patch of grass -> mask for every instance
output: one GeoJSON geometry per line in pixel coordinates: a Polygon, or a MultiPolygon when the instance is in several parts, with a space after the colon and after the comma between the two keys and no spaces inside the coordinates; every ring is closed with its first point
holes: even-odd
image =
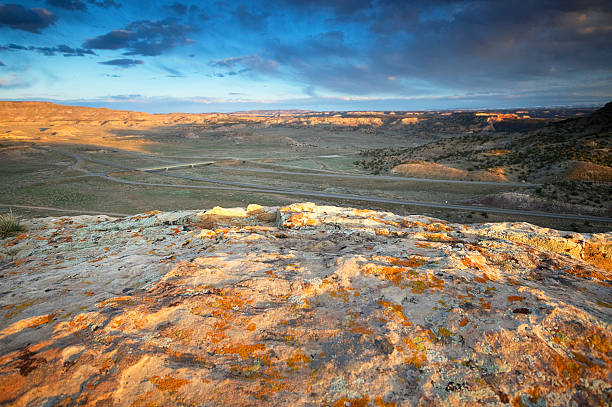
{"type": "Polygon", "coordinates": [[[18,233],[25,230],[25,229],[20,223],[19,219],[13,215],[12,210],[11,209],[8,214],[0,215],[0,237],[5,238],[18,233]]]}

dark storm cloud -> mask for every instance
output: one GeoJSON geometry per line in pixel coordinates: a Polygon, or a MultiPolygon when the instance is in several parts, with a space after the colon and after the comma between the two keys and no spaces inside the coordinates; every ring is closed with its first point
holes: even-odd
{"type": "Polygon", "coordinates": [[[123,58],[121,59],[115,59],[107,61],[101,62],[98,63],[100,64],[124,67],[132,67],[138,65],[144,64],[144,61],[140,60],[123,58]]]}
{"type": "Polygon", "coordinates": [[[177,20],[168,18],[160,21],[141,20],[130,23],[122,29],[112,31],[94,38],[88,39],[83,43],[83,47],[89,49],[98,49],[113,50],[124,49],[126,55],[156,56],[178,46],[189,44],[191,41],[187,38],[187,34],[198,30],[189,25],[183,24],[177,20]]]}
{"type": "Polygon", "coordinates": [[[17,4],[0,5],[0,26],[6,25],[13,29],[21,30],[39,34],[42,30],[51,25],[54,24],[57,18],[53,13],[46,9],[42,8],[35,8],[29,9],[17,4]]]}
{"type": "Polygon", "coordinates": [[[59,45],[52,47],[26,46],[11,43],[1,49],[17,51],[32,51],[37,52],[46,56],[56,56],[57,54],[61,54],[66,57],[74,56],[97,55],[93,51],[89,49],[77,48],[73,48],[66,45],[59,45]]]}
{"type": "Polygon", "coordinates": [[[279,39],[266,48],[275,60],[292,69],[305,84],[353,94],[370,94],[380,92],[392,92],[416,94],[429,91],[432,86],[479,90],[484,88],[501,90],[529,86],[542,79],[561,83],[587,74],[612,76],[612,41],[612,2],[597,0],[526,0],[517,5],[511,2],[494,2],[482,0],[433,0],[426,3],[411,3],[401,0],[355,1],[284,0],[299,12],[308,11],[327,14],[325,20],[338,26],[339,21],[360,26],[365,34],[363,45],[345,44],[343,38],[304,38],[300,41],[279,39]]]}
{"type": "Polygon", "coordinates": [[[52,6],[74,11],[79,10],[85,10],[87,7],[85,3],[81,0],[46,0],[46,4],[49,6],[52,6]]]}

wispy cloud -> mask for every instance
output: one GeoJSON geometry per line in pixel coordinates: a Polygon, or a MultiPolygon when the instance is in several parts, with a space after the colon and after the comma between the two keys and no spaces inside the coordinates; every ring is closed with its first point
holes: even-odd
{"type": "Polygon", "coordinates": [[[51,47],[28,46],[24,46],[12,43],[2,48],[7,50],[16,51],[32,51],[37,52],[46,56],[56,56],[58,53],[66,57],[75,56],[96,55],[96,53],[89,49],[77,48],[73,48],[66,45],[59,45],[51,47]]]}
{"type": "Polygon", "coordinates": [[[209,62],[210,67],[224,68],[230,70],[221,74],[217,73],[217,76],[221,75],[221,77],[225,75],[231,76],[253,71],[252,72],[263,74],[271,74],[275,73],[278,67],[278,63],[274,60],[262,58],[262,57],[256,54],[246,56],[234,57],[218,60],[213,60],[209,62]]]}
{"type": "Polygon", "coordinates": [[[132,67],[138,65],[144,64],[144,61],[135,59],[131,59],[124,58],[120,59],[115,59],[107,61],[99,62],[99,64],[107,65],[116,66],[127,68],[132,67]]]}

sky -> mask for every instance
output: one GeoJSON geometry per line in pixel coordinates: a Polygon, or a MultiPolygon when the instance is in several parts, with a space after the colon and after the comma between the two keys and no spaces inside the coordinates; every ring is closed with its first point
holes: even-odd
{"type": "Polygon", "coordinates": [[[612,1],[606,0],[431,0],[427,1],[391,0],[331,0],[217,1],[28,0],[0,3],[0,100],[48,100],[58,103],[155,112],[222,112],[261,109],[349,110],[415,110],[501,108],[547,106],[597,106],[612,99],[612,1]]]}

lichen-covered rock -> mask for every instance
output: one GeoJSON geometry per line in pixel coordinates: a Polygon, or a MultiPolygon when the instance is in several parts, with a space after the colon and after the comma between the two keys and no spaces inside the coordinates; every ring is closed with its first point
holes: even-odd
{"type": "Polygon", "coordinates": [[[432,218],[301,203],[282,208],[213,209],[209,211],[153,212],[123,219],[93,216],[34,219],[27,224],[28,232],[0,241],[0,404],[21,406],[36,405],[198,406],[227,405],[357,406],[466,405],[609,405],[612,401],[612,311],[612,272],[607,265],[612,234],[580,235],[539,228],[528,224],[456,225],[432,218]]]}

